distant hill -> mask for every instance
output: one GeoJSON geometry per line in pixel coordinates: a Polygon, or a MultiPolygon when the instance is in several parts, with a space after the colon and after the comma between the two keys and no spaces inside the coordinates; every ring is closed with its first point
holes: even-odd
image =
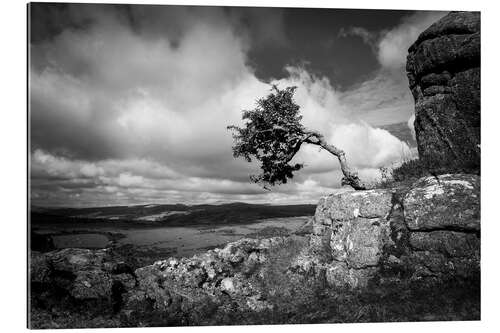
{"type": "Polygon", "coordinates": [[[198,225],[219,225],[249,223],[263,219],[314,215],[316,205],[278,205],[252,204],[237,202],[217,205],[194,205],[190,206],[181,204],[158,204],[127,206],[97,207],[87,208],[52,208],[36,209],[31,211],[31,221],[32,225],[56,224],[81,224],[92,225],[105,223],[111,225],[159,225],[179,226],[198,225]]]}
{"type": "Polygon", "coordinates": [[[393,135],[402,141],[407,143],[410,147],[416,147],[417,145],[416,140],[415,140],[407,123],[405,122],[400,122],[402,123],[398,123],[387,125],[381,126],[378,128],[384,129],[391,133],[393,135]]]}

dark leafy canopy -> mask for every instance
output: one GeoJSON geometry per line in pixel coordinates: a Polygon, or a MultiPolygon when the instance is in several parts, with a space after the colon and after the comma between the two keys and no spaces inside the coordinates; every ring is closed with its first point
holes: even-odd
{"type": "Polygon", "coordinates": [[[268,96],[257,101],[257,106],[254,110],[244,111],[242,117],[246,122],[245,127],[230,126],[227,128],[233,130],[233,136],[235,143],[233,147],[233,157],[243,157],[249,162],[254,158],[261,162],[262,174],[250,177],[255,182],[274,185],[288,182],[287,178],[293,178],[293,172],[303,168],[302,164],[289,165],[290,161],[300,148],[307,131],[300,122],[302,118],[299,112],[299,106],[294,102],[293,97],[296,87],[288,87],[282,90],[273,85],[272,91],[268,96]]]}

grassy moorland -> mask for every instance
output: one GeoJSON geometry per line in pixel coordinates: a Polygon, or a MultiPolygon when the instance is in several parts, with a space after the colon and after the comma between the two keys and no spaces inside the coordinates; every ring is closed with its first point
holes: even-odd
{"type": "Polygon", "coordinates": [[[31,214],[31,225],[35,227],[53,225],[63,225],[69,228],[76,226],[86,226],[94,228],[99,226],[129,228],[168,226],[214,226],[248,224],[264,219],[303,216],[313,216],[316,205],[307,204],[301,205],[273,205],[238,203],[229,203],[218,205],[194,205],[190,206],[181,204],[171,205],[148,205],[78,208],[33,208],[31,214]]]}

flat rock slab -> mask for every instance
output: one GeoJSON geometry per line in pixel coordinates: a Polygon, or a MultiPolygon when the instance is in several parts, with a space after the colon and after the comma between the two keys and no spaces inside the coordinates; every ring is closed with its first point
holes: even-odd
{"type": "Polygon", "coordinates": [[[378,218],[386,216],[389,212],[391,208],[392,194],[391,190],[379,189],[374,190],[338,193],[330,195],[321,199],[318,204],[315,215],[315,223],[330,225],[332,221],[343,221],[353,219],[360,217],[365,218],[378,218]]]}
{"type": "Polygon", "coordinates": [[[429,230],[474,231],[479,232],[480,228],[480,177],[476,175],[460,174],[455,175],[443,175],[436,177],[425,177],[414,184],[411,189],[405,196],[403,202],[405,216],[405,220],[409,229],[416,231],[429,230]]]}

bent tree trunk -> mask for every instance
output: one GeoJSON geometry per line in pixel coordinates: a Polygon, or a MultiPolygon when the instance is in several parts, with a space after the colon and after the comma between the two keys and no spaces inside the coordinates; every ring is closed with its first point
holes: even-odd
{"type": "Polygon", "coordinates": [[[312,144],[317,145],[329,152],[338,158],[341,168],[341,170],[344,176],[342,180],[342,185],[349,185],[356,190],[365,190],[369,187],[367,185],[361,182],[356,171],[351,170],[348,164],[345,156],[345,152],[338,148],[332,145],[327,143],[323,135],[317,132],[313,131],[309,131],[306,138],[304,142],[312,144]]]}

